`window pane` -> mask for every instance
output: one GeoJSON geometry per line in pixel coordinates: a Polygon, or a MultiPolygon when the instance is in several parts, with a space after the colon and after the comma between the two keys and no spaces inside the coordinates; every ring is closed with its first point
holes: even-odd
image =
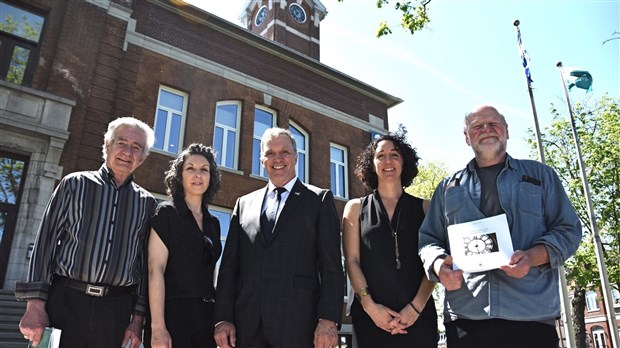
{"type": "Polygon", "coordinates": [[[13,158],[1,157],[0,160],[0,184],[2,189],[0,191],[0,202],[11,204],[16,204],[16,199],[22,179],[22,176],[24,168],[24,162],[13,158]]]}
{"type": "Polygon", "coordinates": [[[335,194],[337,194],[336,188],[337,183],[336,178],[336,165],[333,163],[331,163],[330,166],[330,187],[331,191],[335,194]]]}
{"type": "Polygon", "coordinates": [[[220,127],[215,127],[214,134],[214,144],[213,144],[216,154],[216,162],[218,165],[222,165],[223,147],[223,129],[220,127]]]}
{"type": "Polygon", "coordinates": [[[289,129],[291,132],[296,142],[296,144],[298,151],[301,150],[305,150],[305,136],[300,132],[293,126],[289,127],[289,129]]]}
{"type": "Polygon", "coordinates": [[[226,240],[230,224],[230,220],[231,218],[229,213],[224,212],[216,210],[209,209],[209,212],[219,220],[220,224],[221,237],[220,238],[222,244],[222,248],[224,247],[225,241],[226,240]]]}
{"type": "Polygon", "coordinates": [[[260,140],[254,139],[253,140],[253,147],[252,170],[252,174],[256,175],[260,175],[261,170],[260,155],[260,140]]]}
{"type": "Polygon", "coordinates": [[[10,5],[4,2],[0,2],[0,13],[1,19],[0,26],[0,30],[16,35],[22,38],[36,42],[40,41],[39,40],[44,21],[43,17],[34,14],[10,5]]]}
{"type": "Polygon", "coordinates": [[[298,153],[297,172],[297,174],[299,178],[302,182],[305,182],[305,154],[301,153],[298,153]]]}
{"type": "Polygon", "coordinates": [[[344,166],[338,166],[337,168],[338,172],[337,177],[337,181],[339,185],[338,192],[338,196],[343,197],[345,197],[344,186],[344,179],[345,175],[344,170],[344,166]]]}
{"type": "Polygon", "coordinates": [[[218,105],[216,113],[216,122],[233,128],[237,128],[236,123],[237,125],[237,105],[227,104],[229,105],[218,105]]]}
{"type": "Polygon", "coordinates": [[[344,161],[343,150],[334,147],[330,147],[330,157],[332,161],[341,162],[343,163],[344,161]]]}
{"type": "Polygon", "coordinates": [[[174,94],[162,89],[160,92],[159,105],[179,111],[179,112],[183,110],[183,103],[184,97],[179,95],[174,94]]]}
{"type": "Polygon", "coordinates": [[[232,131],[228,131],[227,133],[226,142],[226,160],[224,166],[231,168],[234,168],[234,157],[235,151],[236,137],[236,133],[232,131]]]}
{"type": "Polygon", "coordinates": [[[180,114],[173,114],[171,122],[171,129],[169,135],[169,143],[168,150],[169,152],[177,154],[180,146],[179,142],[181,130],[181,123],[182,119],[180,114]]]}
{"type": "Polygon", "coordinates": [[[260,109],[255,109],[254,135],[261,138],[265,131],[273,126],[273,116],[272,114],[260,109]]]}
{"type": "Polygon", "coordinates": [[[155,139],[154,148],[162,150],[164,149],[165,133],[166,129],[167,117],[167,112],[158,108],[156,117],[154,130],[155,134],[155,139]]]}
{"type": "Polygon", "coordinates": [[[4,227],[6,223],[8,213],[6,212],[0,212],[0,241],[2,240],[4,229],[4,227]]]}
{"type": "Polygon", "coordinates": [[[21,84],[23,80],[24,75],[30,52],[30,50],[19,46],[15,46],[6,79],[8,81],[17,84],[21,84]]]}

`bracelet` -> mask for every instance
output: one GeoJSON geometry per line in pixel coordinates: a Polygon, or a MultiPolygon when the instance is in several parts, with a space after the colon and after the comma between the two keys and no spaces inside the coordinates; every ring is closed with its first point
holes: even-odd
{"type": "Polygon", "coordinates": [[[421,312],[414,306],[412,302],[409,302],[409,304],[414,310],[418,315],[421,315],[421,312]]]}

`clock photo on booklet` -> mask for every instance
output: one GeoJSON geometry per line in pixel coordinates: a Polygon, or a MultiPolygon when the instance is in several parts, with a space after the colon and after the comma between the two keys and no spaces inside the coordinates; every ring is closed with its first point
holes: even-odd
{"type": "Polygon", "coordinates": [[[505,214],[501,214],[496,216],[448,226],[448,234],[450,249],[450,253],[453,258],[453,269],[461,269],[466,272],[479,272],[499,268],[499,266],[507,264],[510,257],[514,252],[510,234],[505,214]]]}

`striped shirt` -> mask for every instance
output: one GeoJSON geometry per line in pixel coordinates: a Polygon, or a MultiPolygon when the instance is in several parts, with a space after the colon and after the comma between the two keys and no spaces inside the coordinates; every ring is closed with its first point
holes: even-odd
{"type": "Polygon", "coordinates": [[[134,309],[136,313],[144,314],[146,310],[147,269],[146,264],[146,241],[150,228],[149,221],[157,202],[150,193],[133,182],[133,174],[123,186],[117,187],[113,174],[104,164],[98,171],[75,172],[63,178],[51,197],[40,225],[30,263],[27,281],[16,283],[16,298],[23,300],[34,298],[47,300],[48,289],[55,274],[93,284],[112,286],[137,286],[137,294],[134,309]]]}

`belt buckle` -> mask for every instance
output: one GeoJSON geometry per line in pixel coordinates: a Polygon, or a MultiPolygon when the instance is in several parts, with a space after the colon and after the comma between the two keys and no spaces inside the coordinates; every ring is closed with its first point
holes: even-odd
{"type": "Polygon", "coordinates": [[[99,286],[88,284],[85,291],[86,294],[92,296],[98,297],[102,297],[104,296],[106,292],[106,288],[103,286],[99,286]]]}

